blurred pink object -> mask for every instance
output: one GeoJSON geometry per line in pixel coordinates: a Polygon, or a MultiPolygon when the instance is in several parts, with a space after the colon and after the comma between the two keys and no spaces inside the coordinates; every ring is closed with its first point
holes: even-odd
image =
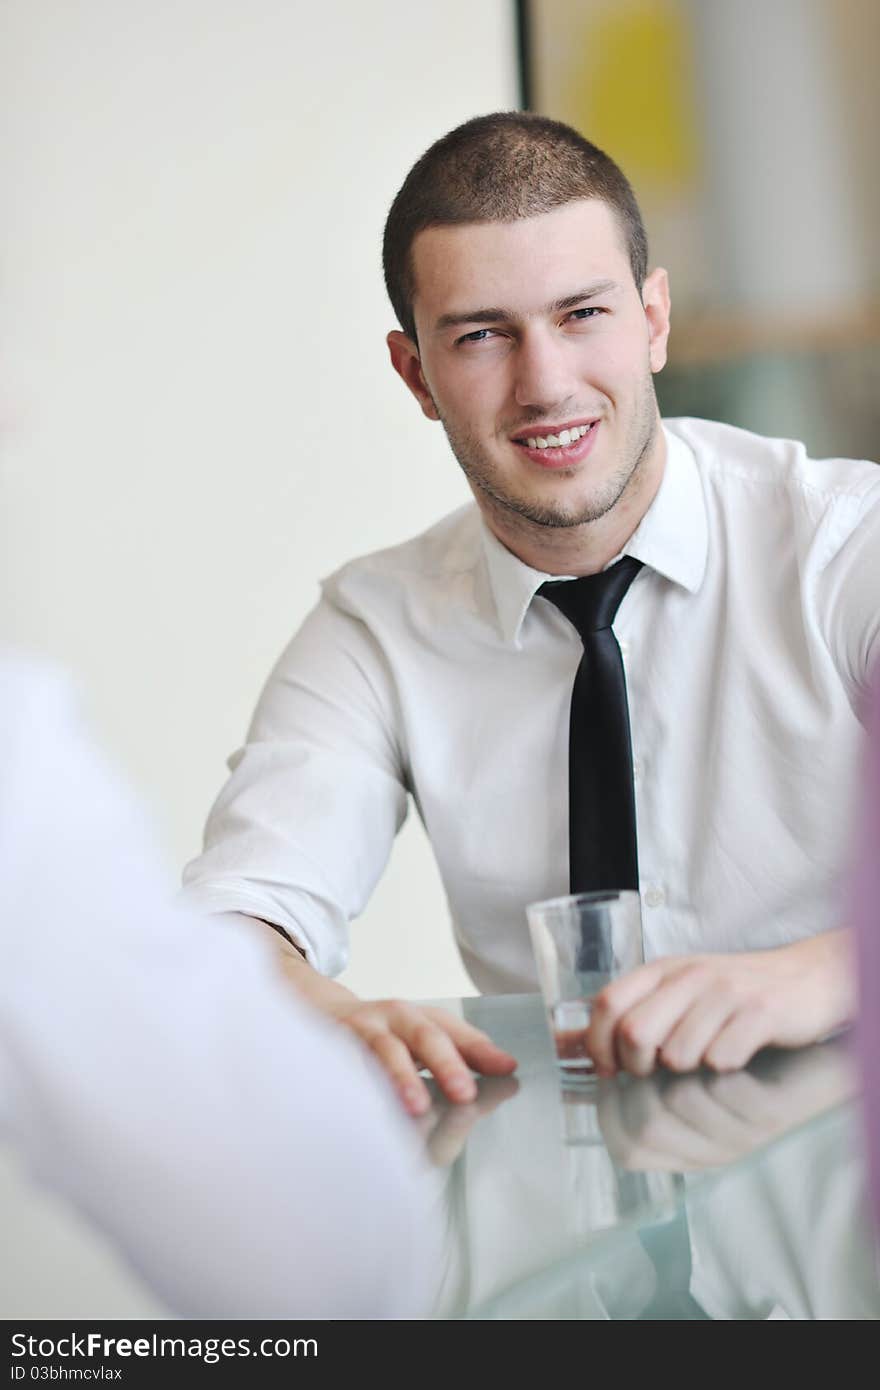
{"type": "Polygon", "coordinates": [[[858,1040],[864,1095],[866,1135],[868,1152],[870,1192],[877,1234],[880,1238],[880,678],[875,683],[868,718],[869,737],[864,812],[860,827],[859,854],[855,886],[855,910],[859,979],[859,1009],[858,1040]]]}

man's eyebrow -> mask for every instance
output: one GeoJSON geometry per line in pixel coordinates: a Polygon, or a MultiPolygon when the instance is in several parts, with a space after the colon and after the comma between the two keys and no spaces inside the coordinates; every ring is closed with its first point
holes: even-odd
{"type": "Polygon", "coordinates": [[[548,310],[552,313],[559,312],[574,308],[585,300],[615,292],[620,288],[619,283],[613,280],[605,280],[599,282],[595,282],[587,287],[548,306],[548,310]]]}
{"type": "Polygon", "coordinates": [[[435,322],[435,332],[439,332],[449,328],[474,323],[510,322],[513,317],[507,309],[491,307],[486,307],[457,313],[447,313],[440,316],[435,322]]]}
{"type": "MultiPolygon", "coordinates": [[[[454,313],[442,314],[436,321],[434,331],[438,333],[450,328],[469,324],[502,323],[512,322],[516,316],[508,309],[490,306],[454,313]]],[[[545,312],[552,314],[571,309],[592,298],[619,290],[620,284],[610,279],[593,283],[545,307],[545,312]]]]}

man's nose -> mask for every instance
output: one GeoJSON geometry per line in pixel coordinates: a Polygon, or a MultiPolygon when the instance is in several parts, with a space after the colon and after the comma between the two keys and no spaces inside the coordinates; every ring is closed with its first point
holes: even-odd
{"type": "Polygon", "coordinates": [[[564,343],[545,330],[536,330],[523,336],[517,348],[516,359],[515,398],[519,406],[547,407],[565,400],[573,394],[572,365],[564,343]]]}

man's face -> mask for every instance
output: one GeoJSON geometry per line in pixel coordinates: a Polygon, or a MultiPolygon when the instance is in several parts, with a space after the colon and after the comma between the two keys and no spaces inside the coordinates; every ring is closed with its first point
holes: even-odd
{"type": "Polygon", "coordinates": [[[589,198],[522,221],[430,228],[417,235],[413,248],[416,294],[414,305],[418,347],[401,333],[388,335],[392,361],[430,418],[439,420],[483,510],[523,518],[539,527],[577,526],[606,514],[629,489],[655,452],[658,417],[652,374],[663,366],[669,318],[665,271],[655,271],[646,281],[642,298],[635,287],[619,222],[605,203],[589,198]]]}

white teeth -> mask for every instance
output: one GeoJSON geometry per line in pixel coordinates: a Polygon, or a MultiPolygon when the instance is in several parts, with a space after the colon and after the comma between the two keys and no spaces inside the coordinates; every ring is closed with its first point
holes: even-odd
{"type": "Polygon", "coordinates": [[[527,437],[526,442],[527,447],[542,449],[558,447],[566,447],[582,438],[590,429],[591,425],[581,425],[562,430],[558,435],[550,434],[546,436],[527,437]]]}

